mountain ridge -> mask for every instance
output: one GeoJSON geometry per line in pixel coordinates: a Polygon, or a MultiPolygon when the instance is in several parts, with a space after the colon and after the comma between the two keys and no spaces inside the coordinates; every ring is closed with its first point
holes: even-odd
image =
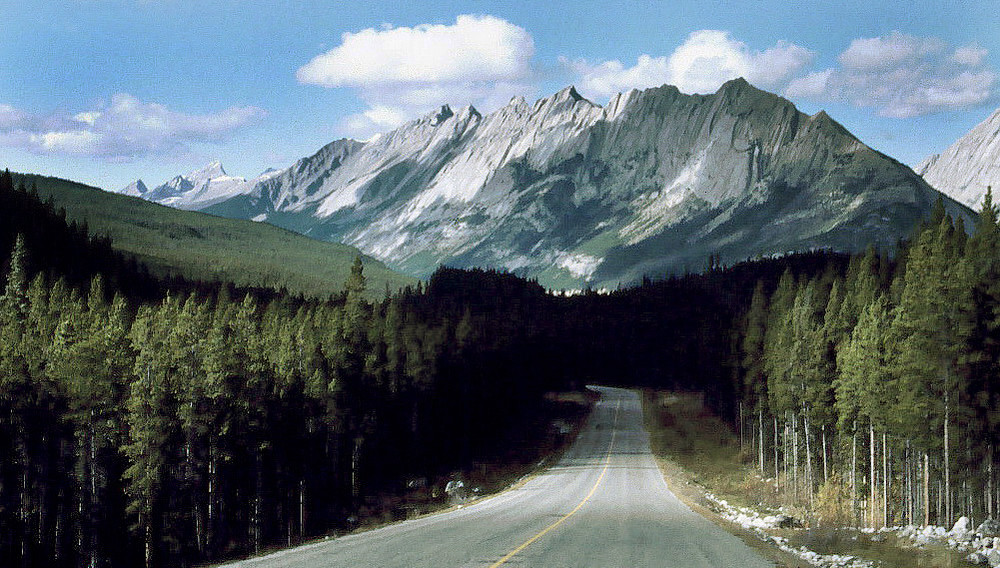
{"type": "MultiPolygon", "coordinates": [[[[807,116],[785,99],[734,78],[709,95],[685,95],[672,85],[619,93],[603,107],[583,98],[572,85],[530,104],[518,97],[486,116],[470,106],[454,111],[449,105],[366,142],[341,139],[239,194],[202,208],[213,214],[266,221],[321,239],[349,243],[405,272],[425,277],[438,265],[495,267],[537,278],[549,287],[608,286],[703,266],[710,254],[728,262],[818,247],[854,251],[872,244],[889,247],[910,231],[939,195],[909,168],[865,145],[823,111],[807,116]]],[[[946,198],[948,212],[971,219],[971,211],[946,198]]]]}

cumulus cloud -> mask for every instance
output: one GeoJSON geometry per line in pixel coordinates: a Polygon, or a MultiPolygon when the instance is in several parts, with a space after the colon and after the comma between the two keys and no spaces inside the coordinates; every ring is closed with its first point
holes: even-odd
{"type": "Polygon", "coordinates": [[[0,144],[23,148],[36,153],[82,155],[114,159],[120,159],[153,154],[165,154],[182,150],[191,142],[222,141],[238,129],[259,120],[266,113],[262,109],[251,106],[234,106],[215,113],[203,114],[188,114],[174,111],[159,103],[144,102],[129,94],[119,93],[112,97],[110,104],[71,115],[55,114],[44,116],[33,116],[7,105],[0,105],[0,144]]]}
{"type": "Polygon", "coordinates": [[[314,58],[296,73],[300,82],[330,87],[351,86],[367,87],[380,85],[440,82],[444,83],[491,80],[509,80],[523,77],[530,71],[529,62],[534,50],[532,38],[525,30],[504,20],[491,16],[459,15],[453,25],[424,25],[377,30],[370,28],[357,33],[344,33],[340,45],[314,58]]]}
{"type": "Polygon", "coordinates": [[[525,94],[534,90],[526,81],[532,75],[531,60],[534,54],[534,45],[531,35],[524,29],[505,20],[489,15],[459,15],[453,24],[427,24],[410,27],[386,27],[342,34],[340,45],[315,57],[297,71],[296,76],[301,83],[330,87],[347,87],[357,89],[368,109],[347,118],[344,125],[353,134],[368,134],[398,125],[444,103],[473,104],[489,109],[505,102],[511,94],[525,94]]]}
{"type": "Polygon", "coordinates": [[[938,38],[922,38],[894,32],[886,36],[855,39],[837,58],[839,66],[808,74],[792,80],[784,92],[786,96],[809,98],[819,101],[833,101],[848,102],[856,106],[874,108],[882,116],[904,118],[977,105],[991,97],[997,74],[985,64],[986,50],[974,45],[953,48],[938,38]]]}
{"type": "Polygon", "coordinates": [[[815,55],[810,50],[782,40],[764,51],[752,50],[744,43],[735,39],[726,31],[712,30],[701,30],[692,33],[668,56],[640,55],[635,65],[627,67],[619,61],[613,60],[594,64],[582,59],[571,61],[563,57],[562,62],[578,76],[580,90],[591,97],[604,98],[625,90],[671,84],[688,93],[712,93],[726,81],[740,76],[763,88],[778,88],[810,63],[815,55]]]}

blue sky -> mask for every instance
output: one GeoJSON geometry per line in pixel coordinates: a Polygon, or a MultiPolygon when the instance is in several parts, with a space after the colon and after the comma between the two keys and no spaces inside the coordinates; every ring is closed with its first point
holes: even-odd
{"type": "Polygon", "coordinates": [[[218,158],[230,174],[251,177],[270,167],[284,167],[338,137],[365,138],[444,103],[490,111],[518,94],[532,100],[571,84],[600,105],[615,91],[673,82],[685,92],[711,92],[726,79],[743,74],[756,86],[784,95],[810,115],[823,108],[867,144],[910,165],[944,148],[999,107],[1000,15],[995,0],[956,2],[812,2],[675,0],[647,1],[381,2],[183,0],[0,1],[0,167],[59,176],[115,190],[139,177],[152,186],[218,158]]]}

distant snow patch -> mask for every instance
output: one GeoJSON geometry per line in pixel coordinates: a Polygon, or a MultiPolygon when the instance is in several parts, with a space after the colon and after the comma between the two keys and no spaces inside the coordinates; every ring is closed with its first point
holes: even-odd
{"type": "Polygon", "coordinates": [[[558,262],[558,266],[567,270],[575,277],[589,280],[603,259],[586,254],[578,253],[576,254],[571,254],[562,258],[558,262]]]}

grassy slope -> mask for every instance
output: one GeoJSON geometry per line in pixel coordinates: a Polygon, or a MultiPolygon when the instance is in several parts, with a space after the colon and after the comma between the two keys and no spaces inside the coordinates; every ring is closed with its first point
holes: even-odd
{"type": "MultiPolygon", "coordinates": [[[[28,186],[35,182],[42,200],[53,197],[56,207],[66,209],[68,221],[87,222],[91,233],[111,236],[115,248],[135,256],[157,274],[181,275],[189,279],[231,281],[239,285],[286,287],[293,292],[323,296],[341,290],[358,250],[350,246],[318,241],[268,224],[228,219],[195,212],[183,211],[61,179],[31,175],[23,176],[15,175],[15,184],[25,177],[28,186]]],[[[395,289],[416,283],[416,279],[392,271],[373,258],[362,255],[370,295],[381,296],[387,287],[395,289]]]]}

